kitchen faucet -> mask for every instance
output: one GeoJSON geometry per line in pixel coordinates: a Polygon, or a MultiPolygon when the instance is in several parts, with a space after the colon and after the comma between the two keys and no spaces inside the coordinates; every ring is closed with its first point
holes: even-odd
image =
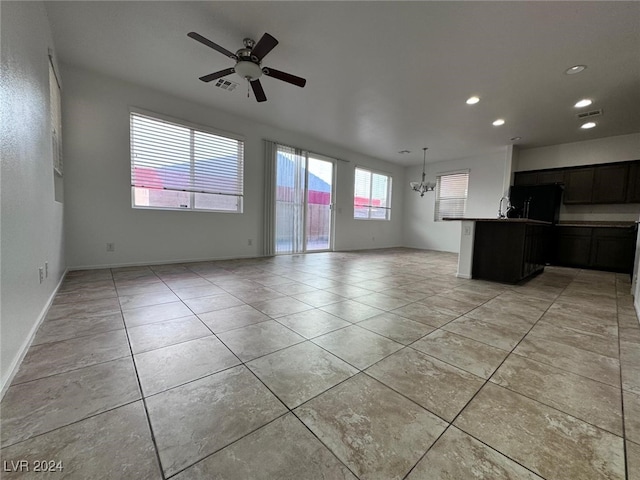
{"type": "Polygon", "coordinates": [[[504,196],[500,199],[498,213],[498,218],[503,219],[501,218],[506,218],[506,216],[502,209],[502,204],[503,200],[507,199],[507,209],[509,205],[509,198],[506,196],[504,196]]]}

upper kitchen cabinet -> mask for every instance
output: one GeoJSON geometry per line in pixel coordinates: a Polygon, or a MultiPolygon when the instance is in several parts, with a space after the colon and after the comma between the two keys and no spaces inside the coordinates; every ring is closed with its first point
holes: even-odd
{"type": "Polygon", "coordinates": [[[557,184],[564,184],[563,204],[607,204],[640,203],[640,160],[621,162],[539,170],[514,172],[514,186],[531,186],[557,184]]]}
{"type": "Polygon", "coordinates": [[[587,204],[592,203],[592,199],[594,176],[594,167],[589,167],[587,168],[567,169],[564,174],[565,186],[563,201],[566,204],[587,204]]]}
{"type": "Polygon", "coordinates": [[[550,170],[539,171],[537,177],[537,185],[561,184],[564,183],[564,169],[556,169],[550,170]]]}
{"type": "Polygon", "coordinates": [[[627,202],[632,203],[640,203],[640,162],[632,162],[629,166],[629,173],[627,193],[627,202]]]}
{"type": "Polygon", "coordinates": [[[629,165],[625,163],[605,165],[594,167],[593,190],[591,203],[609,204],[618,203],[625,203],[627,196],[629,165]]]}
{"type": "Polygon", "coordinates": [[[548,170],[542,170],[519,172],[514,173],[514,186],[520,186],[546,185],[555,184],[562,184],[564,181],[564,169],[550,169],[548,170]]]}
{"type": "Polygon", "coordinates": [[[514,175],[514,186],[528,186],[537,185],[538,171],[532,171],[530,172],[527,171],[523,172],[516,172],[514,175]]]}

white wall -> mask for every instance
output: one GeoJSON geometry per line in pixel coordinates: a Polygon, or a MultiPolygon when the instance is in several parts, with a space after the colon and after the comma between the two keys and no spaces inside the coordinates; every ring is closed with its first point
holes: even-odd
{"type": "Polygon", "coordinates": [[[0,133],[2,158],[1,167],[1,200],[0,327],[1,331],[0,378],[3,391],[10,380],[15,367],[26,350],[37,327],[64,272],[65,267],[62,205],[54,200],[54,184],[49,116],[48,48],[53,46],[45,8],[41,2],[0,2],[1,30],[1,118],[0,133]],[[49,276],[40,285],[38,271],[47,261],[49,266],[49,276]]]}
{"type": "MultiPolygon", "coordinates": [[[[504,193],[504,177],[510,172],[512,149],[504,146],[500,151],[490,155],[427,164],[427,179],[433,182],[438,174],[459,170],[469,169],[469,183],[467,209],[465,217],[472,218],[493,218],[497,216],[499,200],[504,193]]],[[[434,221],[435,192],[425,193],[424,197],[410,190],[407,183],[405,190],[404,244],[409,247],[455,252],[459,251],[461,228],[459,221],[434,221]]],[[[407,168],[406,174],[407,182],[420,179],[422,166],[407,168]]]]}
{"type": "MultiPolygon", "coordinates": [[[[520,151],[516,171],[535,170],[539,169],[607,163],[640,159],[640,133],[604,138],[537,148],[520,151]]],[[[590,205],[566,205],[562,204],[560,210],[560,221],[636,221],[640,215],[640,204],[590,205]]]]}
{"type": "Polygon", "coordinates": [[[76,68],[64,67],[65,91],[63,106],[65,141],[65,203],[68,265],[74,268],[260,256],[262,252],[263,210],[263,138],[278,141],[349,162],[338,162],[336,205],[337,209],[335,246],[337,250],[397,246],[402,244],[402,190],[394,189],[392,222],[366,222],[353,220],[353,172],[356,164],[389,172],[393,175],[395,185],[404,184],[404,169],[399,166],[353,153],[311,138],[274,128],[156,91],[76,68]],[[245,198],[243,214],[179,211],[142,210],[131,208],[129,140],[129,106],[134,106],[221,130],[245,135],[245,198]],[[106,252],[106,242],[115,242],[115,252],[106,252]],[[248,239],[253,239],[253,246],[248,246],[248,239]]]}
{"type": "Polygon", "coordinates": [[[604,163],[633,160],[640,160],[640,133],[596,139],[580,142],[568,143],[536,148],[520,150],[515,171],[521,171],[604,163]]]}

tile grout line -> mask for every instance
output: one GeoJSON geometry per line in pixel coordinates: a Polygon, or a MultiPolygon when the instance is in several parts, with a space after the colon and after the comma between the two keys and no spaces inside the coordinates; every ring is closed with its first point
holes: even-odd
{"type": "MultiPolygon", "coordinates": [[[[306,426],[286,403],[259,378],[256,374],[246,363],[250,362],[259,358],[261,358],[271,354],[305,342],[309,342],[311,341],[301,336],[305,340],[288,346],[273,352],[257,357],[245,362],[237,356],[238,355],[226,345],[208,325],[199,319],[211,332],[238,360],[241,363],[225,370],[227,370],[241,365],[251,374],[285,407],[286,411],[282,414],[264,424],[259,426],[230,443],[223,446],[211,453],[191,464],[173,475],[173,476],[203,461],[218,452],[236,443],[266,426],[290,413],[306,428],[310,431],[310,429],[306,426]]],[[[329,451],[335,458],[335,453],[330,449],[312,432],[311,432],[329,451]]],[[[336,459],[350,471],[351,471],[337,456],[336,459]]],[[[215,372],[200,378],[214,375],[221,372],[215,372]]],[[[353,375],[348,377],[340,383],[342,383],[353,377],[353,375]]],[[[275,321],[280,325],[287,327],[281,324],[275,319],[270,317],[270,319],[275,321]]],[[[185,385],[194,381],[193,380],[181,385],[185,385]]],[[[326,390],[317,395],[317,396],[325,392],[326,390]]],[[[294,408],[298,408],[299,405],[294,408]]],[[[194,315],[198,315],[194,313],[194,315]]],[[[170,390],[168,389],[164,391],[170,390]]]]}
{"type": "MultiPolygon", "coordinates": [[[[0,450],[2,450],[50,433],[54,432],[61,429],[81,422],[90,418],[93,418],[103,414],[134,403],[140,400],[136,399],[113,407],[91,415],[87,416],[52,429],[26,438],[8,445],[3,445],[0,450]]],[[[23,385],[35,381],[59,375],[89,367],[127,358],[127,356],[123,356],[103,362],[82,367],[30,380],[16,384],[14,385],[23,385]]],[[[109,269],[112,284],[114,282],[111,270],[109,269]]],[[[100,280],[92,280],[95,281],[104,281],[104,279],[100,280]]],[[[122,319],[124,328],[124,318],[122,318],[122,319]]],[[[9,388],[14,387],[13,383],[9,388]]],[[[83,338],[81,337],[71,337],[74,338],[83,338]]]]}
{"type": "MultiPolygon", "coordinates": [[[[361,369],[351,364],[345,360],[340,357],[338,357],[334,354],[321,346],[316,344],[318,346],[330,354],[335,356],[358,370],[358,373],[353,375],[333,386],[308,399],[304,402],[296,407],[296,409],[303,405],[324,394],[332,390],[342,384],[351,379],[359,374],[362,374],[385,387],[409,401],[415,405],[419,408],[424,410],[442,421],[447,424],[447,426],[440,435],[436,438],[432,444],[427,450],[414,465],[407,473],[404,478],[412,471],[415,466],[437,441],[446,431],[451,424],[445,419],[430,410],[419,404],[414,400],[408,397],[404,394],[400,392],[389,386],[383,382],[367,373],[366,370],[370,368],[380,362],[381,362],[390,356],[395,354],[407,348],[411,348],[407,345],[404,345],[396,351],[392,352],[368,366],[364,369],[361,369]]],[[[331,448],[323,442],[296,414],[295,411],[291,411],[315,437],[328,449],[335,455],[335,454],[331,448]]],[[[492,297],[484,302],[482,305],[496,297],[492,297]]],[[[356,325],[355,323],[351,325],[356,325]]],[[[347,328],[348,327],[342,327],[347,328]]]]}
{"type": "MultiPolygon", "coordinates": [[[[461,333],[456,332],[452,332],[448,330],[444,330],[440,327],[438,327],[437,330],[442,330],[447,333],[461,336],[467,339],[475,342],[482,343],[483,345],[498,349],[508,354],[512,353],[521,357],[533,360],[525,355],[520,354],[516,352],[511,352],[495,346],[485,342],[465,335],[461,333]]],[[[584,375],[570,371],[554,365],[549,364],[539,360],[534,360],[535,361],[542,364],[551,366],[572,374],[609,386],[610,386],[616,389],[617,385],[611,385],[599,380],[584,376],[584,375]]],[[[577,347],[572,347],[582,351],[589,354],[593,354],[598,355],[616,360],[620,360],[614,357],[610,357],[610,356],[577,347]]],[[[561,342],[557,341],[548,339],[544,337],[540,337],[547,341],[563,345],[565,345],[561,342]]],[[[448,324],[457,319],[466,315],[467,314],[464,314],[446,323],[448,324]]],[[[422,337],[407,346],[411,346],[415,343],[425,337],[422,337]]],[[[542,320],[542,316],[535,322],[542,320]]],[[[560,326],[557,328],[561,328],[565,329],[565,327],[560,326]]],[[[593,332],[583,331],[588,334],[593,332]]],[[[543,323],[550,323],[548,322],[543,320],[543,323]]],[[[430,332],[432,333],[425,335],[427,336],[434,332],[430,332]]],[[[488,321],[489,324],[493,322],[488,321]]],[[[429,355],[427,352],[422,352],[425,353],[429,355]]],[[[463,369],[462,367],[456,367],[463,369]]],[[[597,334],[594,333],[594,335],[599,335],[597,334]]],[[[410,348],[415,348],[414,346],[410,348]]],[[[441,360],[447,363],[449,363],[445,361],[441,360]]],[[[472,371],[468,373],[473,373],[472,371]]],[[[493,325],[500,326],[495,324],[493,325]]]]}
{"type": "MultiPolygon", "coordinates": [[[[299,342],[295,344],[290,345],[269,353],[244,362],[238,358],[236,354],[230,349],[229,348],[206,323],[199,318],[197,314],[194,314],[207,329],[236,357],[240,362],[239,366],[240,365],[242,365],[246,367],[257,379],[259,381],[270,391],[280,402],[284,404],[288,411],[283,414],[275,419],[271,420],[271,421],[264,424],[263,426],[267,425],[290,412],[293,413],[294,416],[310,431],[309,427],[305,426],[307,425],[298,418],[294,411],[285,405],[279,397],[264,384],[257,376],[246,364],[252,361],[263,357],[283,350],[292,347],[292,346],[301,344],[307,341],[315,345],[324,350],[329,354],[333,356],[350,365],[350,364],[342,359],[331,352],[325,349],[319,345],[315,344],[312,340],[317,337],[323,335],[319,335],[315,337],[310,338],[302,337],[304,339],[299,342]]],[[[130,341],[128,329],[125,323],[125,328],[128,341],[129,345],[130,355],[133,361],[137,379],[138,381],[138,386],[142,395],[141,394],[145,407],[145,411],[147,415],[147,418],[151,432],[152,438],[158,459],[161,470],[163,469],[162,468],[159,458],[159,452],[156,444],[155,443],[155,439],[153,435],[153,431],[151,426],[149,414],[146,406],[145,397],[142,391],[139,375],[137,371],[137,367],[135,361],[135,356],[132,349],[130,341]]],[[[494,371],[493,373],[495,373],[510,356],[512,354],[514,354],[513,350],[517,347],[522,340],[528,335],[535,325],[539,322],[542,317],[542,315],[531,327],[527,332],[510,352],[507,352],[507,354],[505,358],[500,364],[494,371]]],[[[389,356],[400,351],[404,348],[408,347],[413,349],[416,350],[415,348],[410,346],[411,345],[421,339],[427,336],[432,332],[429,333],[422,336],[418,339],[414,341],[407,345],[403,345],[400,349],[394,352],[393,352],[374,363],[374,364],[384,360],[385,359],[389,356]]],[[[310,401],[318,396],[323,394],[330,390],[347,381],[351,378],[353,378],[353,376],[349,376],[348,378],[328,389],[327,389],[311,398],[304,402],[310,401]]],[[[467,403],[450,424],[448,424],[450,423],[445,421],[448,425],[440,436],[447,430],[448,426],[452,425],[455,420],[469,404],[473,399],[475,396],[467,403]]],[[[325,333],[325,334],[340,330],[340,329],[349,327],[350,326],[354,325],[359,326],[358,323],[360,323],[367,320],[368,319],[365,319],[358,322],[350,322],[349,320],[350,325],[347,325],[338,329],[328,332],[325,333]]],[[[268,320],[273,320],[279,324],[279,325],[283,326],[289,330],[290,330],[299,335],[296,331],[292,329],[281,323],[278,319],[283,317],[273,318],[272,317],[268,320]]],[[[214,283],[208,280],[199,273],[189,269],[188,267],[184,267],[188,270],[198,275],[203,278],[208,282],[224,290],[224,288],[220,287],[214,283]]],[[[354,366],[358,372],[359,373],[363,373],[369,377],[369,378],[373,378],[364,371],[354,366]]],[[[503,293],[498,294],[493,297],[490,298],[484,302],[484,303],[488,302],[506,292],[501,292],[503,293]]],[[[223,447],[216,451],[219,451],[236,442],[241,439],[237,439],[229,444],[223,447]]],[[[71,422],[69,425],[80,422],[88,418],[90,418],[95,415],[91,415],[92,416],[84,418],[75,422],[71,422]]],[[[248,281],[254,282],[254,283],[258,284],[260,283],[254,281],[251,276],[246,277],[246,279],[248,281]]],[[[476,394],[486,385],[489,380],[490,379],[486,379],[482,387],[481,386],[477,393],[476,394]]],[[[263,427],[261,426],[252,431],[245,435],[245,436],[249,435],[263,427]]],[[[120,406],[105,411],[100,413],[100,414],[95,414],[99,415],[106,412],[107,411],[110,411],[120,407],[120,406]]],[[[461,317],[462,315],[459,316],[454,318],[448,322],[443,325],[443,326],[449,323],[457,318],[461,317]]],[[[392,313],[392,311],[388,310],[382,310],[384,311],[380,313],[392,313]]],[[[295,298],[291,295],[288,295],[284,294],[286,299],[287,298],[295,298]]],[[[410,301],[408,305],[413,303],[417,303],[421,301],[420,300],[416,300],[412,302],[410,301]]],[[[178,297],[179,301],[185,305],[186,305],[183,300],[182,298],[178,297]]],[[[437,295],[437,293],[433,294],[435,295],[430,295],[423,298],[422,300],[423,300],[430,297],[431,296],[437,295]]],[[[332,450],[325,445],[326,448],[335,456],[335,455],[332,450]]],[[[314,309],[318,310],[321,308],[319,307],[314,307],[313,305],[309,305],[314,309]]],[[[357,302],[358,303],[356,299],[348,298],[348,297],[344,299],[347,300],[353,300],[357,302]]],[[[378,335],[381,335],[382,337],[389,338],[376,332],[371,332],[378,335]]],[[[618,338],[618,348],[620,351],[620,338],[618,338]]],[[[378,292],[374,291],[373,291],[372,294],[383,293],[379,291],[378,292]]],[[[164,280],[160,279],[161,282],[168,286],[164,280]]],[[[171,287],[167,287],[172,291],[175,295],[175,292],[171,287]]],[[[228,271],[228,273],[234,275],[235,273],[231,271],[228,271]]],[[[263,287],[269,289],[269,287],[264,285],[260,284],[263,287]]],[[[194,339],[189,339],[191,340],[185,340],[185,342],[180,342],[181,344],[194,339]]],[[[435,440],[432,445],[436,443],[440,437],[437,437],[439,438],[435,440]]],[[[152,270],[151,270],[154,274],[154,275],[158,276],[156,272],[152,270]]],[[[320,289],[319,287],[318,291],[327,291],[324,289],[320,289]]],[[[113,273],[111,270],[112,278],[112,282],[114,281],[113,278],[113,273]]],[[[221,373],[219,371],[209,375],[213,375],[217,373],[221,373]]],[[[122,308],[120,308],[121,315],[123,313],[122,308]]],[[[430,355],[427,353],[423,352],[419,351],[426,355],[430,355]]],[[[235,297],[236,296],[229,292],[227,292],[231,295],[235,297]]],[[[139,400],[135,400],[131,402],[130,403],[132,403],[136,402],[139,400]]],[[[428,452],[431,447],[427,450],[423,456],[428,452]]],[[[449,363],[442,360],[438,359],[439,360],[445,363],[449,363]]],[[[172,476],[177,474],[181,472],[177,472],[174,474],[170,476],[172,476]]],[[[100,362],[103,363],[107,363],[108,361],[112,361],[114,360],[109,360],[106,362],[100,362]]],[[[296,280],[292,280],[292,282],[299,282],[296,280]]],[[[329,280],[332,280],[332,277],[328,277],[329,280]]],[[[442,327],[437,327],[436,330],[440,329],[442,327]]],[[[187,467],[184,468],[186,469],[193,465],[194,464],[191,465],[187,467]]],[[[474,309],[477,308],[483,304],[480,305],[475,307],[474,309]]],[[[197,463],[204,459],[199,459],[197,463]]],[[[246,303],[245,302],[241,300],[244,305],[246,303]]],[[[472,339],[474,341],[478,342],[478,340],[472,339]]],[[[293,408],[297,408],[301,405],[299,405],[293,408]]],[[[64,427],[68,425],[66,425],[58,428],[62,428],[64,427]]],[[[329,288],[337,288],[335,287],[326,287],[329,288]]],[[[554,301],[555,304],[556,299],[557,301],[558,296],[554,301]]],[[[164,476],[164,472],[162,471],[162,475],[164,476]]],[[[327,313],[331,315],[333,315],[333,314],[326,312],[327,313]]],[[[409,318],[408,320],[413,321],[413,320],[409,318]]],[[[468,372],[474,375],[476,375],[471,372],[468,372]]],[[[122,321],[124,322],[124,315],[122,321]]],[[[493,375],[493,374],[489,376],[490,377],[494,376],[493,375]]],[[[375,379],[377,382],[379,382],[379,380],[375,379]]],[[[389,387],[385,385],[385,387],[389,388],[391,387],[389,387]]],[[[419,406],[423,409],[425,407],[419,406]]],[[[452,289],[455,290],[456,286],[452,289]]],[[[366,330],[366,327],[362,327],[360,328],[365,328],[366,330]]],[[[228,367],[230,368],[234,368],[235,366],[233,367],[228,367]]],[[[412,469],[415,468],[415,464],[412,469]]],[[[335,316],[339,319],[340,317],[335,316]]],[[[422,457],[418,462],[421,461],[422,457]]],[[[171,318],[170,320],[166,320],[168,321],[172,320],[171,318]]],[[[487,445],[490,449],[491,447],[487,445]]],[[[161,323],[159,322],[154,322],[157,323],[161,323]]],[[[126,358],[124,357],[119,357],[122,358],[126,358]]],[[[457,367],[455,368],[460,368],[461,367],[457,367]]],[[[380,382],[381,383],[384,385],[384,383],[380,382]]],[[[396,391],[392,389],[391,388],[394,392],[396,391]]],[[[405,396],[401,394],[400,393],[403,397],[405,396]]],[[[549,407],[552,408],[556,408],[554,407],[549,407]]],[[[281,293],[283,292],[279,292],[277,293],[281,293]]],[[[402,318],[406,318],[408,317],[404,317],[402,318]]],[[[237,328],[241,328],[243,327],[239,327],[237,328]]],[[[478,343],[482,343],[484,342],[480,342],[478,343]]],[[[437,359],[437,357],[433,357],[435,358],[437,359]]],[[[455,367],[455,365],[451,365],[453,366],[455,367]]],[[[62,372],[60,373],[64,373],[66,372],[62,372]]],[[[185,383],[189,383],[191,382],[187,382],[185,383]]],[[[399,394],[399,392],[395,392],[397,393],[399,394]]],[[[128,403],[124,405],[128,405],[128,403]]],[[[48,433],[50,432],[46,432],[44,433],[48,433]]],[[[244,438],[244,435],[243,437],[240,438],[244,438]]],[[[317,440],[321,441],[320,439],[317,440]]],[[[244,279],[245,277],[242,277],[244,279]]],[[[350,284],[345,284],[348,285],[350,284]]],[[[362,304],[365,305],[367,304],[362,304]]],[[[99,332],[102,333],[104,332],[99,332]]],[[[394,339],[389,339],[392,340],[394,339]]],[[[142,353],[144,352],[139,352],[142,353]]],[[[371,366],[367,367],[368,368],[371,366]]],[[[463,370],[465,369],[460,369],[463,370]]],[[[202,378],[204,377],[199,377],[202,378]]],[[[584,377],[587,378],[589,377],[584,377]]],[[[536,401],[538,400],[533,400],[536,401]]],[[[624,426],[624,421],[623,424],[624,426]]],[[[503,455],[502,453],[500,452],[503,455]]]]}
{"type": "MultiPolygon", "coordinates": [[[[250,435],[265,426],[286,415],[292,411],[281,398],[274,393],[246,364],[234,351],[230,349],[224,341],[203,321],[194,313],[196,317],[229,352],[236,357],[236,358],[240,363],[225,370],[241,366],[247,371],[274,396],[281,405],[285,407],[286,411],[281,415],[264,424],[259,426],[230,443],[221,447],[220,448],[191,464],[190,464],[175,474],[177,474],[203,461],[216,453],[250,435]]],[[[215,375],[221,371],[218,371],[191,381],[181,384],[185,385],[207,377],[215,375]]],[[[182,302],[189,310],[193,311],[186,303],[182,302]]],[[[164,390],[165,391],[171,390],[171,388],[164,390]]],[[[228,293],[236,298],[234,295],[228,292],[228,293]]],[[[254,358],[248,361],[256,360],[254,358]]],[[[282,349],[292,346],[291,344],[287,347],[282,349]]],[[[242,301],[239,297],[238,300],[242,301]]],[[[271,320],[275,320],[272,317],[271,320]]]]}
{"type": "Polygon", "coordinates": [[[627,462],[627,439],[625,426],[624,403],[624,393],[622,371],[622,353],[620,333],[619,313],[617,291],[618,293],[617,280],[616,282],[616,317],[618,332],[618,341],[619,369],[620,387],[621,413],[622,423],[623,455],[625,474],[625,479],[630,480],[629,475],[629,470],[627,462]]]}
{"type": "MultiPolygon", "coordinates": [[[[312,431],[297,415],[294,410],[305,404],[337,387],[342,384],[351,379],[360,373],[363,374],[377,382],[380,381],[376,379],[367,374],[364,370],[357,367],[351,364],[345,360],[331,352],[327,350],[322,346],[317,344],[310,339],[303,337],[305,340],[296,344],[294,344],[264,355],[250,360],[249,362],[266,356],[284,350],[293,346],[298,345],[305,342],[309,342],[325,351],[330,355],[337,358],[347,364],[356,369],[358,373],[349,376],[345,379],[329,388],[324,390],[321,392],[306,400],[302,404],[298,405],[293,409],[290,408],[259,378],[252,369],[247,366],[240,358],[236,356],[248,370],[275,396],[285,407],[289,411],[286,413],[292,413],[304,426],[321,444],[325,446],[334,457],[352,473],[357,477],[358,477],[340,458],[336,456],[335,452],[318,437],[315,432],[312,431]]],[[[351,325],[347,325],[345,326],[327,333],[331,333],[337,331],[356,325],[358,324],[350,321],[351,325]]],[[[401,348],[387,355],[378,361],[381,361],[389,356],[407,347],[403,345],[401,348]]],[[[415,404],[420,408],[424,409],[424,408],[411,399],[401,394],[400,395],[415,404]]],[[[204,458],[199,460],[193,464],[188,467],[192,466],[202,461],[217,452],[213,452],[213,453],[204,458]]],[[[279,322],[277,318],[271,318],[271,319],[275,321],[279,324],[292,331],[293,330],[284,325],[279,322]]],[[[242,438],[244,438],[244,436],[225,446],[220,449],[221,450],[238,441],[242,438]]],[[[235,354],[220,338],[219,340],[235,355],[235,354]]],[[[256,431],[263,427],[258,427],[257,429],[245,435],[246,436],[256,431]]],[[[320,307],[313,307],[313,309],[320,310],[320,307]]],[[[385,384],[381,384],[388,388],[391,388],[385,384]]],[[[316,338],[323,335],[319,335],[312,338],[316,338]]],[[[435,415],[432,411],[428,413],[435,415]]],[[[446,423],[447,423],[445,419],[441,419],[446,423]]],[[[210,329],[215,336],[216,334],[210,329]]],[[[272,422],[268,422],[267,424],[263,425],[264,426],[272,422]]],[[[388,311],[383,312],[388,314],[388,311]]],[[[318,290],[323,291],[322,288],[318,290]]],[[[292,298],[291,295],[287,297],[292,298]]],[[[368,368],[372,365],[365,367],[368,368]]],[[[391,390],[395,392],[395,390],[391,389],[391,390]]],[[[205,324],[208,328],[210,327],[205,324]]],[[[387,337],[382,336],[386,339],[387,337]]],[[[329,313],[328,311],[324,313],[329,313]]],[[[361,321],[368,320],[365,319],[361,321]]],[[[294,331],[294,333],[298,333],[294,331]]],[[[437,416],[437,414],[436,417],[441,418],[437,416]]],[[[281,318],[283,317],[278,317],[281,318]]],[[[339,318],[341,317],[336,317],[339,318]]],[[[376,332],[371,332],[374,333],[376,332]]]]}
{"type": "MultiPolygon", "coordinates": [[[[130,356],[136,378],[138,388],[140,393],[140,397],[144,410],[154,451],[162,479],[166,479],[163,466],[158,447],[148,407],[142,386],[130,339],[128,329],[125,321],[125,332],[130,352],[130,356]]],[[[121,305],[120,311],[124,321],[124,312],[121,305]]],[[[114,272],[110,269],[112,276],[114,272]]]]}
{"type": "Polygon", "coordinates": [[[3,445],[0,450],[12,447],[31,440],[57,431],[72,425],[80,423],[84,421],[118,409],[139,402],[141,398],[132,400],[112,407],[104,410],[70,422],[64,425],[59,426],[47,431],[43,432],[37,434],[10,444],[3,445]]]}
{"type": "MultiPolygon", "coordinates": [[[[488,447],[513,461],[527,470],[532,472],[538,476],[543,477],[532,470],[504,453],[494,448],[472,435],[453,424],[462,413],[485,387],[493,376],[502,366],[517,347],[532,330],[561,294],[561,292],[556,298],[552,304],[547,307],[539,318],[521,338],[495,369],[492,374],[485,380],[483,384],[448,424],[445,429],[407,473],[402,479],[405,480],[439,440],[451,426],[453,426],[473,438],[479,441],[488,447]]],[[[567,286],[562,291],[566,290],[567,286]]]]}
{"type": "MultiPolygon", "coordinates": [[[[217,374],[239,366],[242,366],[252,374],[255,375],[236,354],[236,353],[227,346],[205,322],[201,320],[195,312],[184,302],[182,298],[178,297],[180,302],[188,309],[189,309],[192,313],[212,334],[231,354],[235,356],[240,363],[224,369],[203,376],[166,389],[148,396],[151,397],[194,382],[217,374]]],[[[275,397],[287,410],[286,412],[279,416],[249,432],[237,439],[227,445],[223,446],[211,453],[186,466],[182,469],[174,473],[167,478],[160,462],[161,473],[164,479],[172,477],[201,462],[207,458],[256,431],[290,412],[290,411],[284,402],[278,397],[258,378],[258,379],[263,386],[269,390],[275,397]]],[[[142,390],[141,384],[140,386],[141,393],[145,406],[145,410],[147,413],[148,422],[151,429],[151,421],[146,405],[146,399],[147,397],[142,390]]],[[[153,430],[151,430],[154,446],[158,460],[160,461],[159,449],[153,435],[153,430]]],[[[175,294],[172,288],[162,280],[163,283],[175,294]]],[[[187,269],[201,277],[201,275],[187,268],[187,269]]],[[[225,290],[229,295],[235,296],[225,290]]]]}

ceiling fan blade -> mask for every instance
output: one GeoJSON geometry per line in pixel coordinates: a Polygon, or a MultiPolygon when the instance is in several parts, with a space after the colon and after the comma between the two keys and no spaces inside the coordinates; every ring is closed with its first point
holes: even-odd
{"type": "Polygon", "coordinates": [[[237,60],[237,56],[235,54],[221,46],[211,41],[206,38],[195,32],[189,32],[188,36],[193,39],[235,60],[237,60]]]}
{"type": "Polygon", "coordinates": [[[257,79],[250,82],[253,91],[256,99],[259,102],[263,102],[267,100],[265,93],[262,87],[261,82],[257,79]]]}
{"type": "Polygon", "coordinates": [[[201,81],[206,82],[210,82],[212,81],[231,74],[235,72],[235,68],[230,68],[216,72],[200,77],[199,78],[201,81]]]}
{"type": "Polygon", "coordinates": [[[300,87],[304,87],[306,84],[306,79],[284,72],[269,68],[264,67],[262,70],[265,75],[275,78],[300,87]]]}
{"type": "Polygon", "coordinates": [[[274,37],[267,33],[266,32],[253,48],[251,53],[252,55],[252,60],[255,56],[255,61],[259,62],[279,43],[274,37]]]}

